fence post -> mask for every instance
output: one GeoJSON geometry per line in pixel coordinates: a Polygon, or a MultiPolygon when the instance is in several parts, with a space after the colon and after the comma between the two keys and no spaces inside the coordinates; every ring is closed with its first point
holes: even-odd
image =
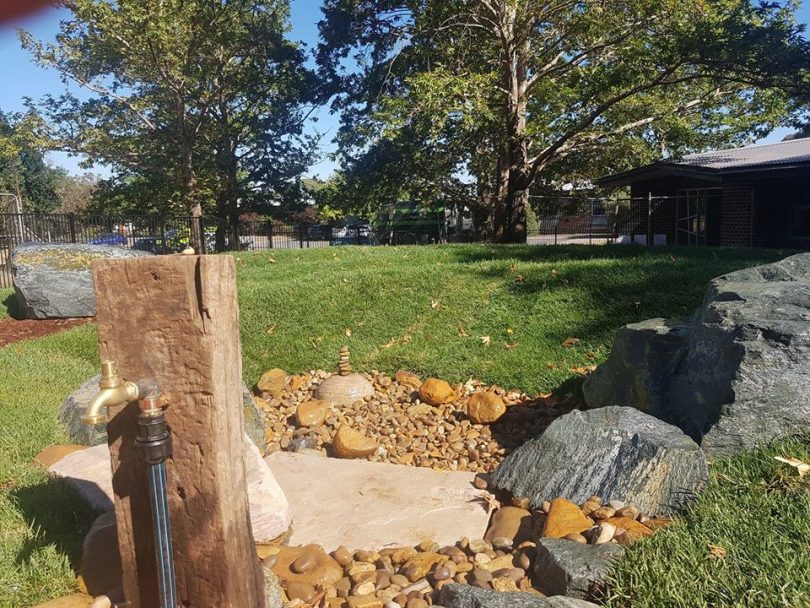
{"type": "Polygon", "coordinates": [[[648,192],[648,202],[647,225],[647,246],[652,248],[653,244],[653,238],[651,220],[652,222],[652,207],[653,201],[651,192],[648,192]]]}
{"type": "Polygon", "coordinates": [[[303,236],[302,225],[300,224],[296,226],[296,231],[298,232],[299,244],[299,248],[303,249],[303,236]]]}
{"type": "Polygon", "coordinates": [[[268,221],[269,249],[273,249],[273,219],[269,219],[268,221]]]}
{"type": "Polygon", "coordinates": [[[77,243],[76,234],[76,218],[74,213],[70,213],[68,216],[68,223],[70,239],[70,242],[74,244],[77,243]]]}

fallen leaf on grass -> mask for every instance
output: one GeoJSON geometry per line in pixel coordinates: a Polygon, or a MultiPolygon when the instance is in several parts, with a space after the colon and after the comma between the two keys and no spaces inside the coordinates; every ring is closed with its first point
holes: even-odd
{"type": "Polygon", "coordinates": [[[775,457],[775,460],[789,465],[795,468],[798,472],[799,478],[802,478],[810,472],[810,464],[805,463],[798,459],[791,457],[775,457]]]}
{"type": "Polygon", "coordinates": [[[580,338],[568,337],[562,343],[562,347],[566,348],[570,348],[580,342],[580,338]]]}
{"type": "Polygon", "coordinates": [[[586,353],[585,356],[588,360],[592,361],[596,359],[596,355],[594,353],[588,352],[590,353],[586,353]]]}
{"type": "Polygon", "coordinates": [[[489,336],[481,336],[480,339],[481,343],[485,346],[490,346],[491,342],[491,337],[489,336]]]}
{"type": "Polygon", "coordinates": [[[343,283],[348,284],[349,282],[350,281],[346,278],[343,278],[342,281],[343,283]]]}
{"type": "Polygon", "coordinates": [[[519,274],[517,274],[514,279],[516,283],[517,282],[519,283],[525,281],[525,277],[523,275],[519,274]]]}
{"type": "Polygon", "coordinates": [[[552,279],[555,280],[558,276],[558,272],[556,269],[552,269],[551,272],[552,279]]]}
{"type": "Polygon", "coordinates": [[[727,550],[721,546],[710,544],[708,544],[709,552],[707,557],[718,559],[724,559],[727,554],[727,550]]]}
{"type": "Polygon", "coordinates": [[[407,344],[410,343],[411,339],[412,339],[410,335],[406,334],[402,337],[402,342],[403,344],[407,344]]]}
{"type": "Polygon", "coordinates": [[[514,349],[514,348],[518,346],[518,344],[517,342],[513,343],[509,344],[511,343],[504,342],[503,347],[508,350],[514,349]]]}
{"type": "Polygon", "coordinates": [[[391,338],[387,343],[383,344],[381,348],[386,349],[393,347],[397,342],[397,338],[391,338]]]}
{"type": "Polygon", "coordinates": [[[267,258],[266,258],[269,263],[275,264],[276,262],[275,258],[269,257],[267,258]]]}
{"type": "Polygon", "coordinates": [[[589,365],[591,366],[577,367],[570,368],[571,372],[581,376],[586,376],[591,373],[596,369],[596,365],[589,365]]]}
{"type": "Polygon", "coordinates": [[[554,363],[548,362],[547,361],[544,365],[550,370],[556,370],[558,367],[558,365],[554,363]]]}
{"type": "Polygon", "coordinates": [[[311,338],[310,339],[310,340],[313,346],[316,347],[324,340],[323,336],[316,336],[311,338]]]}
{"type": "Polygon", "coordinates": [[[508,335],[512,335],[514,332],[515,331],[511,328],[507,328],[506,331],[506,332],[508,335]]]}
{"type": "Polygon", "coordinates": [[[344,332],[347,337],[351,337],[352,333],[352,332],[351,328],[346,328],[345,327],[344,332]]]}
{"type": "Polygon", "coordinates": [[[509,271],[513,273],[516,272],[517,268],[515,263],[513,261],[510,265],[509,271]]]}
{"type": "Polygon", "coordinates": [[[551,392],[547,392],[543,393],[538,393],[537,396],[538,399],[545,400],[551,398],[553,393],[551,392]]]}
{"type": "Polygon", "coordinates": [[[267,327],[266,331],[267,335],[272,335],[274,334],[276,330],[276,326],[275,325],[271,325],[267,327]]]}
{"type": "Polygon", "coordinates": [[[439,306],[440,302],[439,300],[435,300],[431,299],[430,304],[431,309],[435,309],[439,306]]]}
{"type": "Polygon", "coordinates": [[[466,337],[469,335],[468,334],[462,324],[459,321],[458,326],[458,335],[461,337],[466,337]]]}

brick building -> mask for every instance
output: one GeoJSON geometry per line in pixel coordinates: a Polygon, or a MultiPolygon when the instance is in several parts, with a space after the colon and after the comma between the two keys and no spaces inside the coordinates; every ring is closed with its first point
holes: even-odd
{"type": "Polygon", "coordinates": [[[670,244],[810,248],[810,137],[775,143],[688,155],[679,160],[660,161],[599,180],[598,185],[607,188],[629,187],[631,198],[630,216],[636,224],[630,227],[630,232],[670,244]]]}

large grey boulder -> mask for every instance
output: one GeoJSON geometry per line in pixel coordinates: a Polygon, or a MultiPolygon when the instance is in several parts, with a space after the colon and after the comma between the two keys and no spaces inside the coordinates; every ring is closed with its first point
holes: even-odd
{"type": "MultiPolygon", "coordinates": [[[[58,413],[58,419],[65,427],[71,443],[91,446],[107,443],[106,423],[90,426],[82,423],[81,418],[89,401],[99,389],[100,375],[96,375],[86,381],[75,391],[65,399],[58,413]]],[[[245,432],[259,450],[262,456],[266,455],[267,446],[262,415],[246,386],[243,384],[242,406],[245,428],[245,432]]]]}
{"type": "Polygon", "coordinates": [[[685,355],[688,342],[688,325],[684,323],[673,323],[661,318],[656,318],[624,326],[618,332],[608,359],[586,378],[582,388],[585,399],[590,408],[618,405],[629,405],[656,416],[664,409],[668,400],[670,384],[678,365],[685,355]]]}
{"type": "Polygon", "coordinates": [[[612,571],[615,561],[623,556],[624,550],[621,545],[614,543],[606,543],[597,545],[583,544],[565,539],[540,538],[537,543],[534,567],[535,580],[543,593],[553,596],[561,595],[579,598],[590,598],[599,594],[612,571]]]}
{"type": "Polygon", "coordinates": [[[708,474],[706,459],[699,446],[678,428],[630,407],[612,406],[583,412],[575,410],[555,420],[542,435],[527,442],[506,457],[490,476],[493,487],[519,497],[527,497],[534,508],[540,507],[543,501],[564,497],[575,503],[583,502],[592,495],[600,496],[604,501],[618,500],[635,505],[645,514],[671,514],[680,511],[690,499],[704,487],[708,474]]]}
{"type": "Polygon", "coordinates": [[[466,585],[454,584],[449,584],[442,587],[439,593],[438,604],[445,608],[598,608],[596,604],[584,600],[560,596],[552,597],[543,597],[535,594],[522,592],[500,592],[482,589],[466,585]]]}
{"type": "Polygon", "coordinates": [[[799,433],[810,427],[810,269],[810,253],[795,255],[775,263],[734,272],[711,280],[702,305],[689,324],[685,349],[660,350],[655,367],[660,377],[669,374],[669,381],[659,377],[655,399],[648,400],[638,391],[628,391],[624,386],[632,375],[621,370],[634,370],[637,377],[649,377],[648,351],[624,348],[622,332],[607,363],[597,371],[594,380],[587,382],[584,391],[588,404],[596,408],[609,402],[636,407],[678,426],[698,442],[709,455],[722,455],[748,449],[771,439],[799,433]]]}
{"type": "Polygon", "coordinates": [[[15,248],[11,259],[16,301],[25,318],[43,319],[53,318],[90,317],[96,314],[91,268],[92,260],[100,258],[129,258],[152,254],[148,252],[130,250],[112,246],[77,244],[51,244],[25,243],[15,248]]]}

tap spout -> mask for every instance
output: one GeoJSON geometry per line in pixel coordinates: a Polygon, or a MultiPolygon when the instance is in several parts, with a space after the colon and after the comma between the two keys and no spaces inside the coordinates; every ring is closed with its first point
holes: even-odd
{"type": "Polygon", "coordinates": [[[121,380],[116,365],[110,361],[103,361],[102,366],[102,375],[99,384],[100,390],[91,398],[81,419],[84,424],[91,425],[98,424],[106,420],[106,408],[136,400],[139,396],[139,389],[137,383],[121,380]]]}

